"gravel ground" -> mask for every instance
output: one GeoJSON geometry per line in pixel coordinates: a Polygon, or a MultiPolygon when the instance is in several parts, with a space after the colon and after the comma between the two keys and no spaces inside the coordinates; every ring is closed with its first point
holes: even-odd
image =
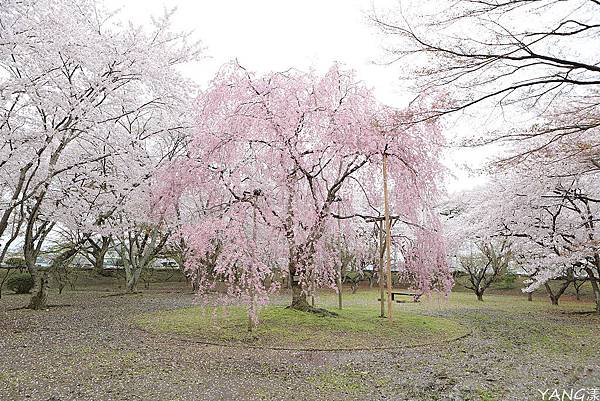
{"type": "Polygon", "coordinates": [[[70,292],[60,296],[52,294],[50,303],[58,305],[42,312],[13,309],[26,303],[25,296],[9,295],[0,299],[0,400],[332,400],[507,400],[529,401],[542,399],[537,390],[600,387],[600,320],[597,316],[561,311],[509,311],[491,308],[482,310],[470,306],[446,308],[423,308],[424,312],[453,318],[472,328],[473,335],[453,343],[392,351],[303,352],[244,349],[202,345],[176,339],[166,334],[149,334],[134,327],[133,318],[140,313],[191,305],[193,301],[192,295],[179,293],[147,293],[130,296],[107,296],[100,292],[70,292]],[[567,348],[543,336],[546,331],[560,332],[564,329],[572,336],[567,348]],[[533,345],[529,340],[533,332],[544,338],[533,345]],[[581,338],[576,335],[579,329],[595,336],[581,338]]]}

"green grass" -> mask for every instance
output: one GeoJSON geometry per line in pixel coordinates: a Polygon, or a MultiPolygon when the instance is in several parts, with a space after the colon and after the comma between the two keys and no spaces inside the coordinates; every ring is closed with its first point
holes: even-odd
{"type": "Polygon", "coordinates": [[[353,294],[344,294],[344,310],[336,310],[337,299],[331,291],[321,291],[316,298],[317,305],[339,313],[339,317],[323,317],[308,313],[285,309],[288,299],[285,295],[273,298],[273,304],[260,310],[260,324],[251,334],[247,330],[248,320],[245,307],[192,307],[146,314],[137,318],[137,324],[150,331],[173,333],[203,342],[299,349],[345,349],[412,346],[438,342],[458,337],[472,330],[495,339],[497,349],[507,352],[522,351],[551,354],[571,353],[590,356],[596,352],[595,348],[587,346],[589,339],[600,337],[600,315],[584,314],[593,310],[593,303],[565,299],[560,306],[551,305],[546,297],[538,296],[530,303],[524,295],[505,295],[489,294],[482,303],[472,294],[463,292],[453,293],[448,297],[437,295],[423,298],[421,303],[394,304],[394,320],[391,324],[385,319],[379,318],[378,293],[374,290],[363,290],[353,294]]]}
{"type": "Polygon", "coordinates": [[[329,369],[315,374],[309,377],[308,382],[315,386],[322,392],[343,393],[355,395],[362,393],[366,390],[366,386],[363,382],[363,378],[360,373],[349,370],[338,370],[329,369]]]}
{"type": "Polygon", "coordinates": [[[251,334],[247,331],[248,319],[245,307],[191,307],[146,314],[138,318],[137,323],[151,331],[168,332],[193,338],[205,342],[256,346],[276,348],[309,349],[347,349],[412,346],[449,340],[468,333],[468,329],[460,324],[447,319],[410,312],[395,311],[393,323],[379,317],[377,301],[369,305],[357,303],[346,306],[337,317],[323,317],[310,313],[287,309],[282,305],[273,305],[262,308],[259,315],[260,323],[251,334]]]}
{"type": "Polygon", "coordinates": [[[447,301],[437,298],[426,300],[418,306],[407,304],[403,308],[409,312],[417,309],[426,314],[442,314],[448,318],[467,326],[487,337],[495,339],[497,349],[507,352],[526,352],[557,356],[569,354],[585,357],[599,356],[597,347],[590,347],[590,339],[600,337],[600,316],[592,312],[595,304],[588,301],[563,300],[559,306],[551,305],[547,297],[539,296],[529,303],[524,295],[489,295],[484,302],[477,301],[474,294],[459,292],[452,293],[447,301]]]}
{"type": "Polygon", "coordinates": [[[495,394],[489,391],[483,390],[478,390],[477,392],[479,397],[481,401],[498,401],[498,399],[495,395],[495,394]]]}

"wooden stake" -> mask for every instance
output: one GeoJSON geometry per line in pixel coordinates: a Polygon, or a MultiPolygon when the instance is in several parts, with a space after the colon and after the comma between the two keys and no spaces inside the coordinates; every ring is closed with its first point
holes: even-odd
{"type": "Polygon", "coordinates": [[[391,263],[391,221],[389,213],[387,167],[387,155],[384,151],[383,158],[383,170],[384,192],[384,213],[386,229],[386,233],[387,275],[386,279],[387,283],[387,296],[388,318],[389,322],[393,321],[392,299],[392,286],[391,263]]]}
{"type": "MultiPolygon", "coordinates": [[[[342,278],[343,258],[343,254],[341,236],[341,222],[338,218],[338,249],[340,258],[339,259],[339,265],[337,281],[338,293],[338,309],[342,309],[343,305],[342,284],[342,278]]],[[[340,205],[338,201],[338,215],[341,215],[340,210],[340,205]]]]}
{"type": "Polygon", "coordinates": [[[378,270],[378,274],[380,294],[380,317],[385,317],[384,284],[384,256],[385,248],[384,237],[383,222],[374,223],[378,230],[379,241],[378,248],[378,257],[379,261],[378,270]]]}

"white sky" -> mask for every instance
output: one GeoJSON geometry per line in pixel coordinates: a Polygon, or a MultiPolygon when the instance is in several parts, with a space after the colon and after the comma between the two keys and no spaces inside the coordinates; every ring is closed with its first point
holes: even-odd
{"type": "MultiPolygon", "coordinates": [[[[257,72],[280,71],[293,67],[303,70],[313,68],[325,72],[333,62],[343,63],[345,67],[356,70],[358,78],[374,89],[377,98],[382,102],[392,106],[403,107],[412,97],[404,83],[398,80],[400,64],[386,66],[375,62],[383,60],[385,56],[382,46],[382,38],[374,27],[369,25],[366,15],[373,5],[371,0],[222,0],[130,0],[126,1],[104,0],[109,9],[121,9],[120,18],[138,23],[147,23],[152,15],[161,15],[164,9],[178,8],[174,17],[175,29],[194,32],[193,36],[201,40],[206,48],[206,59],[199,64],[186,69],[185,73],[204,87],[221,65],[236,58],[244,67],[257,72]]],[[[451,151],[445,161],[455,178],[449,178],[448,185],[450,192],[471,187],[483,180],[470,178],[459,165],[466,163],[477,166],[485,159],[485,151],[451,151]]],[[[374,0],[377,7],[393,6],[397,0],[374,0]]]]}

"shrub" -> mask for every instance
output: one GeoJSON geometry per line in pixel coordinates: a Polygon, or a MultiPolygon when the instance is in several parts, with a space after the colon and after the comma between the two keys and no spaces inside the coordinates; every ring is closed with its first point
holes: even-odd
{"type": "Polygon", "coordinates": [[[25,261],[23,258],[17,257],[10,257],[12,258],[8,258],[5,262],[5,264],[13,268],[17,268],[21,269],[26,267],[25,261]]]}
{"type": "Polygon", "coordinates": [[[518,277],[519,276],[513,273],[507,273],[498,284],[498,288],[500,289],[504,289],[509,290],[507,289],[512,289],[515,287],[515,283],[518,277]]]}
{"type": "Polygon", "coordinates": [[[18,294],[25,294],[30,292],[34,285],[33,277],[28,273],[20,273],[10,277],[7,281],[6,286],[10,290],[18,294]]]}
{"type": "Polygon", "coordinates": [[[343,281],[345,282],[349,282],[351,286],[352,293],[356,292],[360,284],[361,278],[362,280],[362,274],[359,272],[355,271],[351,271],[346,273],[343,281]]]}

